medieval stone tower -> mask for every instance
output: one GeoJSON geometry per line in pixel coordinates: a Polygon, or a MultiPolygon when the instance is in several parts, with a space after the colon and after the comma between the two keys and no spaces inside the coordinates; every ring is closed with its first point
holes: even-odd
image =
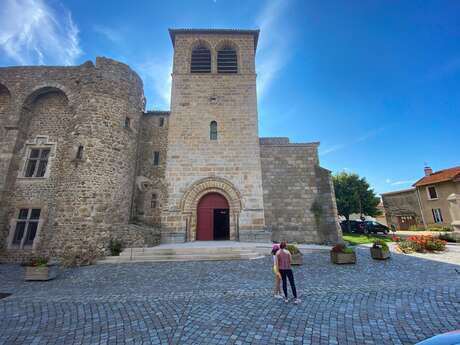
{"type": "Polygon", "coordinates": [[[162,212],[162,242],[177,241],[181,242],[198,239],[215,239],[219,234],[212,234],[213,222],[220,221],[209,212],[228,209],[228,233],[222,234],[221,238],[245,240],[260,238],[270,239],[264,231],[265,227],[258,127],[255,63],[255,55],[259,30],[196,30],[178,29],[169,31],[174,47],[174,58],[172,80],[171,111],[169,120],[168,147],[166,165],[167,199],[162,212]]]}
{"type": "Polygon", "coordinates": [[[174,50],[170,111],[146,111],[142,80],[129,66],[107,58],[98,57],[95,64],[89,61],[77,66],[62,67],[38,66],[0,68],[0,260],[20,260],[40,254],[77,253],[82,250],[105,254],[111,240],[121,240],[126,247],[145,247],[163,243],[201,240],[278,241],[282,240],[315,243],[337,243],[341,235],[330,171],[320,167],[317,143],[292,143],[284,137],[259,138],[256,85],[255,58],[259,30],[199,29],[174,29],[169,31],[174,50]]]}

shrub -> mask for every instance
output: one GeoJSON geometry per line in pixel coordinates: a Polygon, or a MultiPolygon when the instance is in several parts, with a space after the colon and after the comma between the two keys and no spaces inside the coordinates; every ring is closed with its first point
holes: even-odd
{"type": "Polygon", "coordinates": [[[389,251],[389,248],[386,242],[378,239],[373,242],[373,248],[380,248],[384,251],[389,251]]]}
{"type": "Polygon", "coordinates": [[[429,231],[433,231],[448,232],[453,231],[453,228],[450,226],[432,225],[431,225],[427,227],[428,232],[429,231]]]}
{"type": "Polygon", "coordinates": [[[428,240],[426,243],[425,248],[429,251],[445,251],[446,241],[438,239],[433,239],[435,240],[428,240]]]}
{"type": "Polygon", "coordinates": [[[290,253],[292,255],[299,254],[300,252],[300,251],[296,245],[294,244],[288,244],[286,247],[286,248],[290,253]]]}
{"type": "Polygon", "coordinates": [[[123,245],[121,241],[115,239],[111,239],[109,243],[109,250],[111,254],[111,256],[119,256],[123,249],[123,245]]]}
{"type": "Polygon", "coordinates": [[[353,253],[354,251],[353,249],[342,244],[336,244],[331,250],[332,252],[341,253],[353,253]]]}
{"type": "Polygon", "coordinates": [[[406,254],[411,253],[415,251],[413,247],[412,242],[408,241],[400,241],[398,245],[401,251],[406,254]]]}
{"type": "Polygon", "coordinates": [[[426,230],[423,226],[411,225],[408,230],[409,231],[424,231],[426,230]]]}
{"type": "Polygon", "coordinates": [[[40,267],[45,267],[48,265],[49,259],[45,257],[39,257],[41,258],[34,259],[27,261],[23,264],[23,266],[40,267]]]}

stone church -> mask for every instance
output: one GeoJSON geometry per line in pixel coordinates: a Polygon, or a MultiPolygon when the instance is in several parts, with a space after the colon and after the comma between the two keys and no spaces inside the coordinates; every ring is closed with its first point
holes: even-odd
{"type": "Polygon", "coordinates": [[[171,29],[169,33],[174,51],[170,111],[146,111],[142,80],[128,65],[103,57],[73,67],[35,66],[0,68],[0,256],[11,259],[39,253],[58,253],[70,248],[90,246],[103,252],[111,239],[119,239],[127,246],[150,246],[161,243],[203,240],[274,241],[284,240],[308,243],[328,243],[338,241],[341,237],[330,171],[319,166],[318,143],[292,143],[285,137],[259,138],[257,105],[255,57],[259,34],[259,30],[171,29]]]}

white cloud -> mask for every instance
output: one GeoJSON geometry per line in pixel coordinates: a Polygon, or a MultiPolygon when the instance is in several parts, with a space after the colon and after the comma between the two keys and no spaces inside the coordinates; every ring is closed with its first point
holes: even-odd
{"type": "Polygon", "coordinates": [[[401,180],[399,181],[395,181],[389,184],[393,185],[391,186],[402,185],[409,184],[413,184],[415,180],[401,180]]]}
{"type": "Polygon", "coordinates": [[[385,178],[385,183],[386,183],[392,186],[405,185],[410,185],[414,183],[415,179],[407,180],[402,180],[394,181],[391,179],[387,178],[386,180],[385,178]]]}
{"type": "Polygon", "coordinates": [[[259,15],[256,21],[256,25],[260,28],[260,37],[258,45],[257,60],[257,72],[258,76],[257,81],[258,95],[261,99],[269,88],[276,76],[278,72],[282,69],[289,59],[288,39],[289,35],[286,28],[281,25],[279,20],[286,7],[287,1],[280,0],[268,1],[266,6],[259,15]]]}
{"type": "Polygon", "coordinates": [[[150,59],[146,62],[139,65],[138,67],[139,73],[144,81],[147,90],[151,85],[158,98],[153,100],[156,108],[157,106],[164,108],[169,109],[170,105],[171,90],[172,56],[168,56],[161,60],[155,59],[150,59]]]}
{"type": "Polygon", "coordinates": [[[323,156],[336,151],[341,149],[345,147],[345,145],[341,144],[336,144],[338,145],[334,145],[324,150],[320,150],[320,155],[323,156]]]}
{"type": "Polygon", "coordinates": [[[355,142],[359,142],[364,141],[368,139],[372,138],[376,136],[381,132],[385,130],[384,126],[379,128],[375,129],[367,132],[363,135],[359,137],[355,140],[355,142]]]}
{"type": "Polygon", "coordinates": [[[119,43],[123,41],[123,37],[121,33],[117,30],[101,25],[94,25],[93,30],[97,33],[103,36],[114,43],[119,43]]]}
{"type": "Polygon", "coordinates": [[[72,20],[70,12],[62,7],[62,13],[58,13],[52,8],[41,0],[3,0],[0,9],[0,50],[10,59],[20,65],[33,64],[59,64],[68,65],[75,64],[76,60],[82,53],[79,44],[78,29],[72,20]]]}

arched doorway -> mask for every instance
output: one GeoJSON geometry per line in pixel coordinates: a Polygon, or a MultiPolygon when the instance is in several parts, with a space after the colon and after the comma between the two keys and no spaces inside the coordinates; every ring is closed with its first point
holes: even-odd
{"type": "Polygon", "coordinates": [[[229,224],[229,204],[225,197],[218,193],[208,193],[201,198],[197,207],[197,225],[196,240],[229,240],[230,227],[229,224]]]}

